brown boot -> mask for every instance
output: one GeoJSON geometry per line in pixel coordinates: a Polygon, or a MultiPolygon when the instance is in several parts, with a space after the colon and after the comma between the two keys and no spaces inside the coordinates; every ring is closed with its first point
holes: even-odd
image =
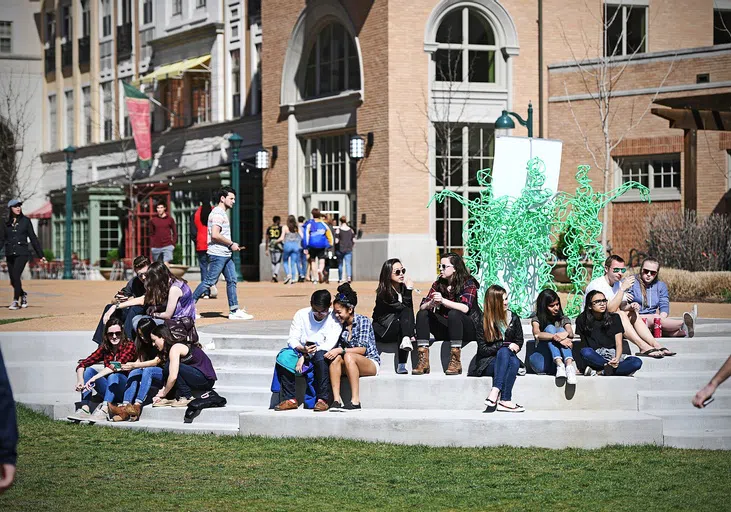
{"type": "Polygon", "coordinates": [[[281,402],[276,406],[274,408],[275,411],[296,410],[298,407],[298,403],[296,399],[286,400],[281,402]]]}
{"type": "Polygon", "coordinates": [[[461,347],[451,347],[450,361],[445,373],[447,375],[459,375],[462,373],[461,356],[461,347]]]}
{"type": "Polygon", "coordinates": [[[129,417],[129,421],[138,421],[141,414],[142,405],[139,403],[132,404],[128,404],[126,407],[126,411],[129,417]]]}
{"type": "Polygon", "coordinates": [[[430,373],[429,354],[429,346],[419,346],[418,351],[419,357],[417,367],[412,370],[412,375],[421,375],[430,373]]]}
{"type": "Polygon", "coordinates": [[[109,402],[109,414],[112,418],[112,422],[117,422],[126,421],[129,417],[129,416],[126,410],[126,406],[122,405],[117,406],[109,402]]]}

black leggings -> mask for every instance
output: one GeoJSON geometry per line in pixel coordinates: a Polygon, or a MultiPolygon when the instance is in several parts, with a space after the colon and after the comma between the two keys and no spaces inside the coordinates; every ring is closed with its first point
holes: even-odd
{"type": "Polygon", "coordinates": [[[23,256],[9,255],[7,258],[7,263],[9,278],[14,289],[14,300],[20,300],[25,293],[22,288],[21,276],[29,259],[29,256],[23,256]]]}
{"type": "MultiPolygon", "coordinates": [[[[414,318],[413,309],[406,307],[399,314],[397,318],[392,321],[387,330],[382,337],[376,336],[376,341],[387,343],[400,343],[405,335],[410,338],[414,336],[414,326],[415,322],[414,318]]],[[[398,351],[398,363],[405,364],[408,358],[408,352],[399,348],[398,351]]]]}
{"type": "Polygon", "coordinates": [[[427,346],[430,338],[430,333],[434,335],[435,340],[455,342],[460,342],[460,345],[466,342],[475,341],[476,337],[476,333],[474,324],[470,317],[460,311],[452,309],[450,310],[446,319],[440,314],[435,313],[430,310],[421,310],[417,313],[416,320],[416,327],[417,341],[420,346],[427,346]]]}

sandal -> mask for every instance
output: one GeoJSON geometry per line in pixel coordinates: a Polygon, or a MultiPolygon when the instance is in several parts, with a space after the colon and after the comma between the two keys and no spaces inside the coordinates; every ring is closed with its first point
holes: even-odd
{"type": "Polygon", "coordinates": [[[649,357],[657,359],[661,359],[665,356],[662,354],[660,349],[656,348],[652,348],[643,352],[639,352],[635,354],[636,356],[643,357],[649,357]]]}
{"type": "Polygon", "coordinates": [[[666,347],[661,347],[660,349],[656,349],[662,352],[663,356],[668,356],[666,357],[678,355],[677,354],[677,353],[672,351],[666,347]]]}

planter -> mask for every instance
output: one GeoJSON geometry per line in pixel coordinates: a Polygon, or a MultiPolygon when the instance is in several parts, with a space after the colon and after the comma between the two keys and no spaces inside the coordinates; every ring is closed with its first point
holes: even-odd
{"type": "MultiPolygon", "coordinates": [[[[556,283],[572,283],[568,275],[567,266],[567,261],[557,261],[551,271],[551,275],[556,283]]],[[[585,262],[581,265],[587,270],[587,274],[590,278],[593,268],[593,263],[589,262],[585,262]]]]}
{"type": "Polygon", "coordinates": [[[177,278],[182,278],[183,276],[187,271],[189,267],[190,266],[184,265],[175,264],[171,264],[167,266],[169,267],[171,273],[177,278]]]}
{"type": "Polygon", "coordinates": [[[101,267],[100,266],[99,271],[104,279],[109,280],[111,276],[111,274],[114,269],[111,267],[101,267]]]}

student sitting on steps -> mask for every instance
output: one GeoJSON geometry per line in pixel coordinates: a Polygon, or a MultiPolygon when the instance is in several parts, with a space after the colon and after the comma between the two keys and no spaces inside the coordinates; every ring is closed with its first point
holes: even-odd
{"type": "Polygon", "coordinates": [[[566,379],[567,384],[576,385],[576,369],[572,352],[574,334],[570,319],[564,315],[559,297],[556,292],[550,289],[545,289],[537,296],[535,313],[530,319],[537,350],[531,355],[529,362],[537,374],[555,373],[557,380],[566,379]],[[552,360],[553,364],[548,363],[547,360],[552,360]]]}
{"type": "Polygon", "coordinates": [[[621,376],[631,375],[642,367],[642,362],[639,358],[623,355],[623,326],[622,321],[618,314],[609,312],[607,307],[608,301],[605,295],[601,291],[593,290],[588,293],[585,299],[585,310],[576,320],[577,332],[586,346],[580,350],[581,355],[589,367],[602,372],[606,376],[616,375],[621,376]]]}
{"type": "MultiPolygon", "coordinates": [[[[335,347],[338,342],[342,328],[335,315],[330,309],[331,303],[331,294],[326,290],[317,290],[311,296],[310,307],[301,309],[295,314],[290,327],[288,341],[288,346],[301,354],[297,366],[300,373],[306,358],[314,367],[314,386],[317,399],[314,410],[318,412],[328,410],[331,394],[329,367],[331,360],[324,356],[335,347]]],[[[281,366],[277,366],[277,372],[279,377],[281,402],[275,408],[276,412],[297,409],[299,405],[295,396],[295,374],[281,366]]]]}
{"type": "Polygon", "coordinates": [[[338,287],[333,307],[335,314],[343,328],[338,345],[324,356],[331,361],[330,368],[330,377],[333,394],[332,410],[342,410],[344,406],[340,391],[341,373],[346,371],[351,389],[352,398],[350,409],[355,410],[361,410],[359,390],[359,378],[363,376],[377,376],[380,368],[380,358],[376,346],[374,332],[370,321],[367,317],[355,313],[355,308],[357,304],[357,293],[351,289],[350,283],[344,283],[338,287]]]}
{"type": "Polygon", "coordinates": [[[412,372],[413,376],[430,373],[429,356],[429,347],[430,333],[437,340],[449,342],[451,347],[449,363],[445,375],[457,375],[462,373],[461,358],[461,348],[464,343],[476,340],[476,322],[480,322],[482,314],[477,299],[479,284],[469,273],[461,256],[455,253],[446,253],[440,260],[440,278],[433,283],[427,295],[422,301],[416,317],[416,333],[419,355],[418,365],[412,372]]]}
{"type": "Polygon", "coordinates": [[[484,306],[484,316],[482,324],[484,336],[478,335],[478,346],[475,365],[469,376],[479,377],[486,376],[493,376],[492,387],[485,401],[488,413],[497,410],[503,412],[525,412],[524,407],[512,401],[512,392],[521,364],[517,356],[523,345],[523,332],[520,318],[509,310],[506,290],[498,285],[491,285],[485,293],[484,306]]]}

